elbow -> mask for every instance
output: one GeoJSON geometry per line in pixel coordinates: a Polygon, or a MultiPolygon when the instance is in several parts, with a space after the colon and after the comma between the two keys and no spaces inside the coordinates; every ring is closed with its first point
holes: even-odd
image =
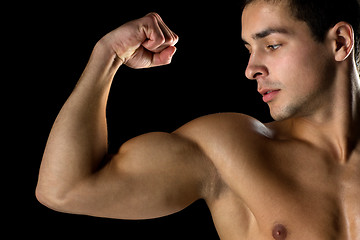
{"type": "Polygon", "coordinates": [[[38,201],[39,202],[43,205],[53,210],[60,212],[68,212],[66,205],[66,200],[63,198],[58,196],[60,196],[60,195],[55,193],[51,193],[38,185],[36,188],[35,192],[35,196],[38,201]]]}
{"type": "Polygon", "coordinates": [[[53,201],[49,200],[52,199],[38,186],[37,185],[35,192],[35,196],[39,203],[40,203],[45,206],[54,205],[49,203],[53,201]]]}

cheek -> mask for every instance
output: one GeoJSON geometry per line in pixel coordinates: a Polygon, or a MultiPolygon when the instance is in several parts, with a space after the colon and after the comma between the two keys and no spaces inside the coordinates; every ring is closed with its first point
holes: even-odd
{"type": "Polygon", "coordinates": [[[315,91],[322,85],[322,77],[325,73],[327,68],[324,63],[324,57],[318,55],[318,50],[307,48],[308,49],[290,50],[285,53],[276,60],[277,64],[274,65],[274,72],[277,76],[275,79],[279,80],[284,86],[291,96],[308,93],[315,91]]]}

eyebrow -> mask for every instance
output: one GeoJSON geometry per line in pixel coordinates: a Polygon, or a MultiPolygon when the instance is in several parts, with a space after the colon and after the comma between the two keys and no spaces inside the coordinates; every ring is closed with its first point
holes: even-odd
{"type": "MultiPolygon", "coordinates": [[[[289,31],[284,28],[268,28],[260,32],[253,34],[252,37],[255,40],[257,40],[265,38],[272,34],[280,33],[281,34],[289,34],[289,31]]],[[[245,45],[251,45],[243,39],[242,39],[245,45]]]]}

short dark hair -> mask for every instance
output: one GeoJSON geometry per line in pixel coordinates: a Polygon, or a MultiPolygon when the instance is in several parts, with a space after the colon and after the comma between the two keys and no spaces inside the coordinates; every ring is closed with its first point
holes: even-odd
{"type": "MultiPolygon", "coordinates": [[[[307,23],[317,41],[323,42],[328,31],[339,22],[344,21],[351,24],[354,30],[355,40],[354,49],[355,47],[355,55],[356,65],[360,74],[360,5],[359,0],[286,0],[288,3],[294,17],[299,20],[307,23]]],[[[283,1],[284,0],[245,0],[244,9],[249,4],[256,1],[262,1],[276,3],[283,1]]]]}

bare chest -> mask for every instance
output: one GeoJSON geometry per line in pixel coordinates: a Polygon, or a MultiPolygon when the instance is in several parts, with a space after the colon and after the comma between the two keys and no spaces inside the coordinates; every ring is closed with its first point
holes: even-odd
{"type": "MultiPolygon", "coordinates": [[[[348,240],[360,240],[360,156],[356,155],[346,164],[340,165],[331,163],[326,157],[309,154],[294,153],[287,156],[294,159],[287,159],[283,157],[261,164],[255,161],[246,165],[246,171],[241,170],[237,173],[242,175],[229,175],[227,179],[233,179],[229,184],[229,191],[219,201],[218,206],[221,206],[223,212],[229,211],[232,216],[232,221],[236,220],[239,224],[237,230],[241,229],[241,236],[227,238],[229,232],[235,231],[231,236],[236,236],[236,226],[226,230],[223,239],[281,239],[348,240]],[[225,202],[228,202],[229,209],[226,210],[225,202]]],[[[217,223],[216,214],[214,214],[214,223],[226,229],[226,224],[217,223]]],[[[218,221],[227,221],[223,215],[218,221]]],[[[230,174],[236,174],[234,170],[230,174]]],[[[217,210],[213,208],[214,213],[217,210]]]]}

